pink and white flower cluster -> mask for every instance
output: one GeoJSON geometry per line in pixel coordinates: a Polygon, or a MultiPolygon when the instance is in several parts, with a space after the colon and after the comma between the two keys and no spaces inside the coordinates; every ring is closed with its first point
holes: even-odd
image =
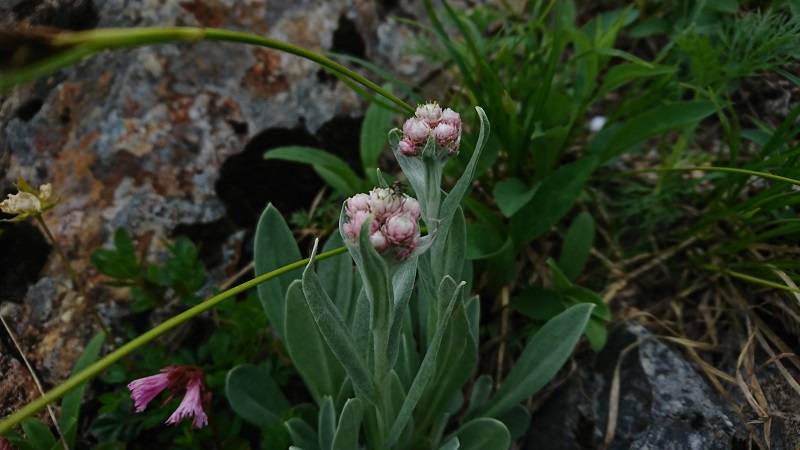
{"type": "Polygon", "coordinates": [[[207,425],[209,419],[203,409],[204,397],[203,373],[199,368],[188,366],[170,366],[161,370],[159,374],[137,379],[128,384],[134,404],[136,413],[144,411],[150,402],[164,390],[169,390],[170,394],[166,401],[168,401],[181,391],[186,391],[179,406],[167,420],[166,423],[171,425],[176,424],[186,418],[191,418],[194,428],[201,428],[207,425]]]}
{"type": "Polygon", "coordinates": [[[345,213],[348,221],[343,225],[343,232],[348,239],[357,242],[364,223],[372,214],[373,218],[369,230],[370,234],[369,239],[374,248],[381,253],[393,250],[398,259],[402,260],[408,257],[418,245],[420,236],[419,222],[420,216],[420,206],[416,199],[397,192],[390,188],[375,188],[368,194],[361,193],[347,199],[345,205],[345,213]]]}
{"type": "Polygon", "coordinates": [[[406,156],[417,156],[432,135],[437,145],[446,148],[449,154],[453,154],[458,151],[461,135],[461,119],[459,114],[449,108],[443,110],[435,101],[417,106],[414,117],[409,118],[403,125],[403,138],[399,144],[399,151],[406,156]]]}

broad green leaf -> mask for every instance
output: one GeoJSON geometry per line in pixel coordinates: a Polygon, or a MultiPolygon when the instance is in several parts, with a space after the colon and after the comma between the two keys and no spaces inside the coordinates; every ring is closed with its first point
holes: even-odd
{"type": "Polygon", "coordinates": [[[296,162],[311,165],[324,181],[342,194],[351,194],[359,191],[363,184],[361,180],[347,163],[340,158],[323,150],[310,147],[294,146],[288,146],[272,149],[264,153],[264,159],[275,159],[296,162]]]}
{"type": "Polygon", "coordinates": [[[509,431],[512,440],[516,440],[522,437],[527,431],[530,425],[531,413],[525,405],[518,404],[499,417],[499,420],[504,423],[509,431]]]}
{"type": "Polygon", "coordinates": [[[358,393],[371,400],[374,398],[374,389],[370,373],[365,362],[361,356],[345,323],[335,306],[325,292],[317,276],[312,267],[316,250],[316,245],[310,260],[303,273],[302,282],[302,289],[306,302],[319,330],[329,347],[346,371],[358,393]]]}
{"type": "Polygon", "coordinates": [[[56,439],[50,430],[48,426],[36,418],[31,417],[22,421],[21,426],[26,438],[26,442],[35,450],[52,450],[57,444],[56,439]]]}
{"type": "Polygon", "coordinates": [[[314,324],[314,317],[305,298],[300,280],[296,280],[288,289],[286,297],[286,311],[285,316],[286,322],[284,339],[289,354],[295,367],[301,375],[315,400],[319,402],[326,396],[333,396],[337,394],[340,386],[344,379],[344,370],[332,352],[321,333],[314,324]]]}
{"type": "Polygon", "coordinates": [[[511,439],[509,431],[503,423],[498,420],[487,417],[482,417],[469,421],[459,429],[456,434],[460,443],[459,450],[509,450],[511,443],[511,439]]]}
{"type": "Polygon", "coordinates": [[[570,280],[575,280],[582,271],[589,256],[594,238],[594,221],[591,215],[587,212],[581,212],[573,220],[569,227],[565,236],[560,255],[558,265],[570,280]]]}
{"type": "Polygon", "coordinates": [[[483,414],[492,417],[500,417],[511,408],[537,392],[552,379],[571,355],[573,349],[583,333],[594,305],[580,304],[570,308],[549,321],[530,339],[517,362],[483,414]]]}
{"type": "Polygon", "coordinates": [[[459,279],[462,275],[465,262],[466,246],[466,228],[464,216],[460,206],[456,211],[446,236],[441,234],[437,239],[442,241],[444,245],[438,245],[434,244],[431,254],[431,258],[434,271],[434,276],[439,279],[446,275],[450,276],[454,279],[459,279]]]}
{"type": "Polygon", "coordinates": [[[608,336],[608,332],[606,323],[595,317],[592,317],[586,327],[585,334],[592,348],[596,352],[601,351],[605,346],[608,336]]]}
{"type": "Polygon", "coordinates": [[[332,397],[326,395],[321,404],[317,425],[319,446],[321,450],[331,450],[333,444],[334,436],[336,432],[336,424],[337,420],[332,397]]]}
{"type": "Polygon", "coordinates": [[[296,417],[288,419],[285,423],[286,428],[288,429],[294,443],[295,444],[305,450],[320,450],[317,443],[317,435],[314,429],[301,419],[296,417]]]}
{"type": "Polygon", "coordinates": [[[261,427],[267,427],[270,423],[280,420],[282,412],[290,408],[290,404],[281,391],[279,387],[265,367],[248,364],[242,364],[230,370],[226,376],[225,385],[225,394],[232,409],[241,417],[252,424],[261,427]]]}
{"type": "Polygon", "coordinates": [[[604,78],[601,86],[594,98],[600,99],[604,98],[608,93],[626,84],[639,79],[664,75],[672,74],[676,72],[676,68],[671,66],[656,66],[644,65],[636,63],[623,63],[610,68],[604,78]]]}
{"type": "MultiPolygon", "coordinates": [[[[74,447],[77,437],[80,409],[87,385],[87,383],[85,383],[66,394],[62,400],[61,405],[61,414],[59,420],[59,425],[66,441],[70,448],[74,447]]],[[[98,359],[105,337],[105,333],[97,333],[86,346],[83,352],[73,367],[71,374],[74,375],[91,365],[98,359]]]]}
{"type": "Polygon", "coordinates": [[[457,437],[453,437],[440,447],[439,450],[459,450],[460,446],[460,443],[457,437]]]}
{"type": "Polygon", "coordinates": [[[475,381],[472,386],[469,399],[468,409],[466,413],[468,417],[472,412],[477,411],[485,405],[491,394],[494,386],[494,382],[491,376],[485,374],[479,376],[475,381]]]}
{"type": "Polygon", "coordinates": [[[531,187],[527,186],[522,180],[513,177],[498,182],[494,187],[493,195],[498,207],[505,217],[510,217],[531,200],[539,186],[538,184],[531,187]]]}
{"type": "Polygon", "coordinates": [[[639,114],[632,118],[620,124],[605,128],[596,135],[589,147],[590,154],[596,155],[600,163],[604,163],[655,136],[669,130],[693,126],[716,111],[714,104],[708,101],[683,101],[659,106],[639,114]]]}
{"type": "Polygon", "coordinates": [[[423,394],[436,369],[439,349],[450,319],[456,304],[461,295],[464,283],[458,284],[451,278],[447,276],[441,282],[438,292],[439,302],[444,303],[443,299],[450,299],[446,303],[447,305],[443,313],[439,318],[438,325],[425,355],[398,415],[391,427],[388,440],[388,445],[393,445],[400,437],[407,425],[416,406],[423,394]]]}
{"type": "Polygon", "coordinates": [[[368,108],[361,126],[360,141],[360,156],[366,174],[374,173],[379,158],[387,143],[387,134],[391,129],[395,113],[383,107],[377,103],[373,102],[368,108]]]}
{"type": "MultiPolygon", "coordinates": [[[[255,272],[257,276],[271,271],[302,258],[294,238],[293,234],[278,210],[269,203],[262,214],[257,225],[254,246],[255,272]]],[[[268,319],[277,332],[279,336],[284,337],[284,295],[289,285],[299,274],[299,269],[267,281],[258,285],[257,289],[260,302],[268,319]]]]}
{"type": "Polygon", "coordinates": [[[565,308],[558,293],[553,290],[547,288],[536,286],[529,286],[512,299],[511,305],[513,309],[532,319],[543,321],[549,320],[564,311],[565,308]]]}
{"type": "MultiPolygon", "coordinates": [[[[349,254],[343,253],[343,254],[330,258],[324,264],[320,264],[318,268],[318,273],[320,280],[326,291],[332,298],[337,307],[348,323],[351,319],[354,311],[354,301],[356,297],[354,294],[354,276],[353,261],[349,254]]],[[[338,232],[333,232],[330,237],[323,247],[323,252],[334,249],[343,245],[341,234],[338,232]]]]}
{"type": "Polygon", "coordinates": [[[518,245],[523,245],[546,232],[562,218],[569,211],[580,194],[586,181],[596,167],[597,158],[585,157],[572,163],[562,166],[544,180],[532,199],[511,218],[510,231],[518,245]]]}
{"type": "Polygon", "coordinates": [[[363,409],[362,402],[357,398],[351,398],[346,402],[341,414],[333,441],[332,450],[351,450],[358,449],[358,441],[359,431],[363,416],[363,409]]]}
{"type": "Polygon", "coordinates": [[[403,322],[406,317],[409,302],[412,295],[417,273],[418,256],[413,256],[402,262],[394,269],[394,273],[392,279],[394,303],[391,318],[391,322],[387,347],[389,366],[393,367],[397,359],[400,348],[401,338],[403,327],[403,322]]]}

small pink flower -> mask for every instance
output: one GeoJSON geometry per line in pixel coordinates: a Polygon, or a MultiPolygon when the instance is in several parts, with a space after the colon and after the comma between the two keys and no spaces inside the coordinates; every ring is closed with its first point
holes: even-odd
{"type": "Polygon", "coordinates": [[[347,214],[355,214],[356,211],[369,211],[369,200],[370,198],[368,194],[360,193],[348,198],[346,204],[347,214]]]}
{"type": "Polygon", "coordinates": [[[369,199],[370,210],[376,217],[379,221],[382,216],[387,216],[399,211],[402,206],[403,196],[395,195],[391,188],[375,188],[369,192],[370,201],[369,199]]]}
{"type": "Polygon", "coordinates": [[[460,142],[460,130],[451,124],[442,122],[433,130],[433,132],[436,142],[439,146],[445,147],[452,151],[457,150],[458,143],[460,142]]]}
{"type": "Polygon", "coordinates": [[[431,133],[431,127],[426,121],[421,119],[412,117],[405,121],[403,128],[404,138],[409,140],[416,145],[423,145],[429,137],[431,133]]]}
{"type": "Polygon", "coordinates": [[[202,400],[202,381],[201,377],[191,378],[186,388],[186,392],[179,406],[167,420],[166,423],[172,425],[177,424],[185,418],[192,417],[192,423],[195,428],[201,428],[207,425],[208,419],[203,409],[202,400]]]}
{"type": "Polygon", "coordinates": [[[415,116],[420,119],[424,120],[431,128],[435,127],[439,122],[442,117],[443,112],[440,106],[435,102],[430,102],[418,106],[415,112],[415,116]]]}
{"type": "Polygon", "coordinates": [[[169,400],[181,391],[185,391],[184,397],[176,411],[167,419],[166,424],[176,424],[186,417],[192,417],[194,428],[200,428],[207,425],[208,419],[203,409],[203,373],[199,368],[188,366],[170,366],[161,370],[159,374],[135,380],[128,384],[135,407],[137,413],[144,411],[150,402],[164,390],[170,390],[169,400]]]}
{"type": "Polygon", "coordinates": [[[382,228],[382,230],[389,242],[396,245],[404,245],[413,242],[414,237],[419,233],[418,224],[410,216],[403,214],[399,214],[393,216],[388,219],[382,228]]]}
{"type": "Polygon", "coordinates": [[[419,220],[421,213],[419,202],[415,199],[411,197],[407,197],[403,204],[403,212],[411,217],[415,220],[419,220]]]}
{"type": "Polygon", "coordinates": [[[461,126],[461,120],[460,115],[456,112],[449,108],[446,108],[443,112],[441,118],[441,123],[447,123],[454,126],[460,130],[461,126]]]}
{"type": "Polygon", "coordinates": [[[10,442],[4,438],[0,437],[0,450],[12,450],[12,448],[10,442]]]}
{"type": "Polygon", "coordinates": [[[388,241],[385,235],[379,230],[378,230],[371,234],[369,239],[371,244],[377,251],[381,252],[387,249],[388,245],[388,241]]]}
{"type": "Polygon", "coordinates": [[[400,153],[407,157],[416,156],[418,153],[416,146],[412,140],[406,137],[399,142],[398,146],[400,153]]]}
{"type": "Polygon", "coordinates": [[[369,216],[369,211],[357,210],[352,215],[348,214],[349,216],[349,221],[344,225],[345,231],[349,238],[353,240],[357,240],[360,234],[361,228],[363,224],[369,216]]]}
{"type": "Polygon", "coordinates": [[[145,410],[147,406],[153,399],[170,386],[169,373],[173,368],[169,367],[164,369],[158,374],[138,379],[131,382],[127,386],[131,393],[131,397],[135,405],[135,411],[139,413],[145,410]]]}

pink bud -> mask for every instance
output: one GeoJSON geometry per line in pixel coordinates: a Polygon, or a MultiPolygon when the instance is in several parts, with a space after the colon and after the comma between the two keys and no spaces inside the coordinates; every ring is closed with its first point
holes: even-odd
{"type": "Polygon", "coordinates": [[[369,195],[370,198],[369,203],[371,212],[376,216],[376,222],[383,221],[384,217],[396,213],[402,206],[402,197],[394,194],[394,192],[389,188],[374,188],[369,195]]]}
{"type": "Polygon", "coordinates": [[[346,204],[346,211],[348,215],[353,215],[357,211],[369,211],[369,195],[363,193],[359,193],[347,199],[346,204]]]}
{"type": "Polygon", "coordinates": [[[415,220],[419,220],[421,213],[419,202],[415,199],[411,197],[406,197],[403,204],[403,212],[411,217],[415,220]]]}
{"type": "Polygon", "coordinates": [[[403,214],[399,214],[391,217],[387,220],[382,229],[390,243],[397,245],[405,245],[413,241],[419,231],[417,223],[410,216],[403,214]]]}
{"type": "Polygon", "coordinates": [[[386,236],[379,230],[378,230],[371,234],[369,239],[371,244],[377,251],[382,252],[388,248],[388,242],[386,236]]]}
{"type": "Polygon", "coordinates": [[[409,118],[403,125],[404,138],[408,139],[415,144],[424,144],[427,140],[431,132],[431,127],[424,120],[417,118],[409,118]]]}
{"type": "Polygon", "coordinates": [[[461,120],[460,115],[456,112],[449,108],[447,108],[443,111],[440,122],[449,124],[454,126],[460,130],[461,126],[461,120]]]}
{"type": "Polygon", "coordinates": [[[443,122],[436,126],[433,132],[437,144],[443,147],[445,147],[454,152],[457,148],[457,144],[460,140],[460,130],[451,124],[443,122]]]}
{"type": "Polygon", "coordinates": [[[418,119],[424,120],[431,128],[435,127],[439,122],[442,117],[442,110],[438,103],[434,102],[430,102],[418,106],[416,110],[415,115],[418,119]]]}
{"type": "Polygon", "coordinates": [[[404,137],[400,142],[398,146],[400,153],[404,155],[409,157],[416,156],[418,153],[415,145],[408,137],[404,137]]]}
{"type": "Polygon", "coordinates": [[[354,241],[358,239],[363,224],[369,216],[369,211],[357,210],[351,215],[349,215],[349,221],[344,224],[344,230],[348,237],[354,241]]]}

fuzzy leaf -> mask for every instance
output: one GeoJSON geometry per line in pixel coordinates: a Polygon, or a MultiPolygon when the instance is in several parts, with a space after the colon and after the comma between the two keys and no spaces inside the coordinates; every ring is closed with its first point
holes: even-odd
{"type": "Polygon", "coordinates": [[[357,398],[350,398],[345,404],[334,436],[332,450],[352,450],[358,448],[358,441],[359,431],[363,415],[363,409],[362,402],[357,398]]]}
{"type": "Polygon", "coordinates": [[[511,440],[509,431],[503,423],[498,420],[487,417],[482,417],[468,422],[459,429],[456,434],[460,443],[459,450],[508,450],[511,444],[511,440]]]}
{"type": "Polygon", "coordinates": [[[305,450],[320,450],[317,443],[317,435],[314,429],[307,424],[306,422],[299,418],[291,418],[285,422],[286,429],[288,429],[294,443],[305,450]]]}
{"type": "Polygon", "coordinates": [[[241,417],[252,424],[261,427],[265,427],[274,422],[280,420],[281,413],[290,408],[290,404],[284,396],[276,382],[271,377],[269,371],[263,367],[249,364],[242,364],[230,370],[226,376],[225,385],[225,394],[232,409],[241,417]]]}
{"type": "Polygon", "coordinates": [[[319,446],[321,450],[331,450],[336,430],[336,414],[333,401],[330,396],[326,396],[323,400],[320,407],[318,421],[317,425],[319,446]]]}

